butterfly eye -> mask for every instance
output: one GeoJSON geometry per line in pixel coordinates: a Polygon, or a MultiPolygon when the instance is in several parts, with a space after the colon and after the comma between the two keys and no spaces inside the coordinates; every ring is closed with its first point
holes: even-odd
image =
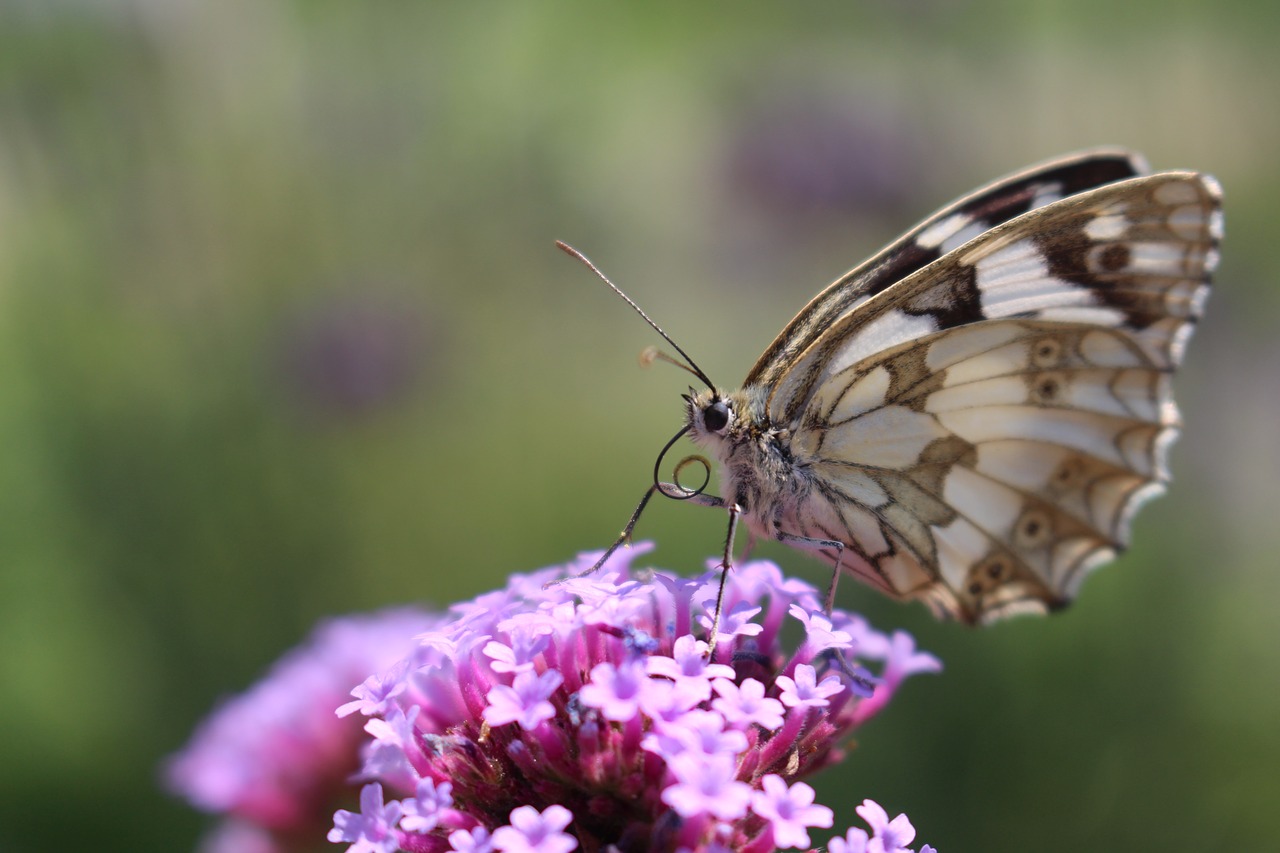
{"type": "Polygon", "coordinates": [[[717,400],[704,410],[703,415],[704,424],[709,431],[719,433],[727,426],[730,418],[730,411],[728,406],[723,400],[717,400]]]}

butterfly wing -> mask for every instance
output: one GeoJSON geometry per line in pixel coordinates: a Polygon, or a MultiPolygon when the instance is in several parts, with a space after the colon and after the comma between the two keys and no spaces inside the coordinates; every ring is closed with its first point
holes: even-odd
{"type": "Polygon", "coordinates": [[[894,596],[925,598],[938,612],[969,621],[987,621],[1016,612],[1049,609],[1068,603],[1085,575],[1127,543],[1129,522],[1140,504],[1161,491],[1168,477],[1165,458],[1179,423],[1168,383],[1204,303],[1221,233],[1220,190],[1212,177],[1173,171],[1102,186],[1024,214],[973,239],[842,315],[795,358],[768,391],[770,421],[790,425],[795,463],[808,470],[814,488],[786,523],[793,534],[844,541],[843,566],[894,596]]]}
{"type": "Polygon", "coordinates": [[[795,355],[805,350],[828,328],[859,305],[972,238],[1026,212],[1087,190],[1148,172],[1146,163],[1138,154],[1118,149],[1096,149],[1052,160],[1000,179],[936,212],[866,262],[851,270],[815,297],[784,329],[755,363],[744,384],[771,386],[787,369],[795,355]]]}

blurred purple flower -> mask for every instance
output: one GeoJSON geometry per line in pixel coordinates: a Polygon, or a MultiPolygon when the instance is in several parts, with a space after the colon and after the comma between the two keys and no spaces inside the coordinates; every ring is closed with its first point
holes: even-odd
{"type": "Polygon", "coordinates": [[[872,632],[864,640],[875,648],[875,656],[885,661],[882,677],[883,684],[890,689],[883,692],[879,691],[860,705],[856,713],[859,722],[869,718],[879,711],[899,684],[909,676],[922,673],[940,672],[942,668],[941,662],[930,653],[916,651],[914,637],[903,631],[895,631],[891,639],[872,632]]]}
{"type": "Polygon", "coordinates": [[[541,812],[527,804],[512,811],[509,825],[501,827],[493,833],[493,846],[503,853],[568,853],[578,846],[577,840],[562,831],[573,821],[573,814],[567,809],[558,805],[551,805],[541,812]]]}
{"type": "Polygon", "coordinates": [[[437,785],[434,780],[428,778],[420,780],[414,797],[404,801],[404,816],[401,821],[401,826],[407,830],[415,832],[428,832],[438,825],[445,810],[452,806],[451,784],[443,781],[437,785]]]}
{"type": "Polygon", "coordinates": [[[488,830],[483,827],[478,826],[468,830],[458,829],[448,835],[449,849],[455,853],[492,853],[494,846],[488,830]]]}
{"type": "MultiPolygon", "coordinates": [[[[713,660],[705,661],[707,613],[720,577],[714,570],[693,581],[631,570],[628,562],[645,547],[618,554],[597,575],[543,588],[545,582],[591,565],[593,554],[557,571],[513,576],[505,589],[454,607],[449,617],[422,634],[407,660],[357,687],[342,712],[369,716],[362,779],[403,795],[398,814],[370,795],[360,816],[340,811],[333,830],[356,851],[531,851],[563,853],[573,849],[762,851],[808,843],[808,828],[831,826],[830,809],[813,803],[812,788],[795,780],[842,757],[840,745],[852,730],[885,704],[907,674],[921,670],[920,653],[874,631],[855,615],[811,616],[821,608],[818,592],[763,561],[738,566],[728,579],[725,625],[713,660]],[[882,680],[868,699],[865,685],[852,683],[827,648],[840,645],[852,666],[897,666],[894,681],[882,680]],[[797,617],[806,635],[797,651],[783,647],[783,623],[797,617]]],[[[876,838],[911,840],[888,822],[876,838]]]]}
{"type": "MultiPolygon", "coordinates": [[[[335,717],[335,710],[348,696],[351,684],[373,671],[389,667],[413,648],[412,637],[434,625],[433,618],[414,610],[398,609],[370,615],[347,617],[322,623],[305,643],[278,661],[263,680],[241,695],[225,700],[198,728],[184,748],[168,760],[163,772],[167,787],[201,809],[227,816],[227,823],[209,835],[202,849],[209,851],[293,850],[296,839],[321,837],[336,804],[349,799],[348,778],[359,766],[360,725],[354,720],[335,717]]],[[[369,708],[401,713],[398,704],[388,708],[384,703],[370,703],[369,708]]],[[[375,688],[381,694],[402,690],[400,683],[375,688]]]]}
{"type": "Polygon", "coordinates": [[[401,400],[411,389],[430,357],[431,335],[421,311],[386,294],[340,296],[310,307],[294,320],[283,336],[283,366],[289,390],[307,410],[331,416],[354,416],[369,413],[401,400]]]}
{"type": "Polygon", "coordinates": [[[910,197],[923,159],[922,136],[904,114],[886,98],[863,95],[852,99],[849,95],[827,98],[811,89],[782,91],[763,98],[745,114],[727,153],[727,179],[736,192],[770,213],[772,218],[784,224],[813,215],[850,214],[875,217],[897,212],[914,200],[910,197]]]}
{"type": "Polygon", "coordinates": [[[668,767],[674,782],[663,790],[661,800],[683,818],[692,819],[708,816],[724,821],[734,821],[746,815],[751,801],[752,786],[737,779],[738,772],[734,755],[730,753],[709,754],[683,751],[668,758],[668,767]]]}

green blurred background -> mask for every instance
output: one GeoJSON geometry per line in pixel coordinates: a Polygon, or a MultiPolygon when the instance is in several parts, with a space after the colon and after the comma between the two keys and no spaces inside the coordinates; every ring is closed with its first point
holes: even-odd
{"type": "MultiPolygon", "coordinates": [[[[564,238],[590,254],[721,383],[734,383],[793,312],[826,283],[935,207],[993,177],[1055,154],[1106,142],[1143,150],[1156,167],[1206,169],[1225,184],[1228,226],[1218,287],[1177,386],[1187,426],[1174,455],[1175,489],[1140,516],[1133,551],[1089,582],[1077,607],[1061,616],[969,632],[846,584],[841,599],[883,628],[906,627],[947,663],[943,676],[917,679],[818,788],[844,826],[864,796],[905,812],[940,851],[1262,850],[1280,838],[1280,682],[1277,678],[1280,346],[1274,248],[1280,188],[1278,5],[1270,2],[970,2],[947,0],[803,3],[408,3],[8,0],[0,5],[0,707],[0,850],[190,850],[206,820],[158,790],[156,767],[221,695],[243,689],[321,616],[414,600],[441,606],[610,541],[646,485],[655,453],[678,425],[685,376],[663,365],[641,372],[635,354],[656,339],[630,311],[551,243],[564,238]]],[[[639,532],[662,543],[654,562],[691,574],[722,540],[723,518],[688,506],[654,505],[639,532]]],[[[824,570],[801,554],[769,547],[786,569],[820,584],[824,570]]]]}

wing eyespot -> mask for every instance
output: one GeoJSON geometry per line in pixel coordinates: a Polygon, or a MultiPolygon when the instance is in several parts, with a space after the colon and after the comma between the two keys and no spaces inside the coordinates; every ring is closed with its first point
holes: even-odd
{"type": "Polygon", "coordinates": [[[1050,543],[1053,537],[1053,520],[1050,514],[1038,508],[1031,508],[1026,510],[1016,524],[1013,539],[1013,544],[1024,552],[1034,551],[1050,543]]]}
{"type": "Polygon", "coordinates": [[[1034,342],[1032,350],[1032,363],[1037,367],[1048,367],[1056,365],[1062,357],[1063,352],[1061,342],[1053,337],[1046,337],[1034,342]]]}
{"type": "Polygon", "coordinates": [[[1062,396],[1064,385],[1064,377],[1057,373],[1042,373],[1034,377],[1031,390],[1031,397],[1034,402],[1044,405],[1051,405],[1059,402],[1062,396]]]}

